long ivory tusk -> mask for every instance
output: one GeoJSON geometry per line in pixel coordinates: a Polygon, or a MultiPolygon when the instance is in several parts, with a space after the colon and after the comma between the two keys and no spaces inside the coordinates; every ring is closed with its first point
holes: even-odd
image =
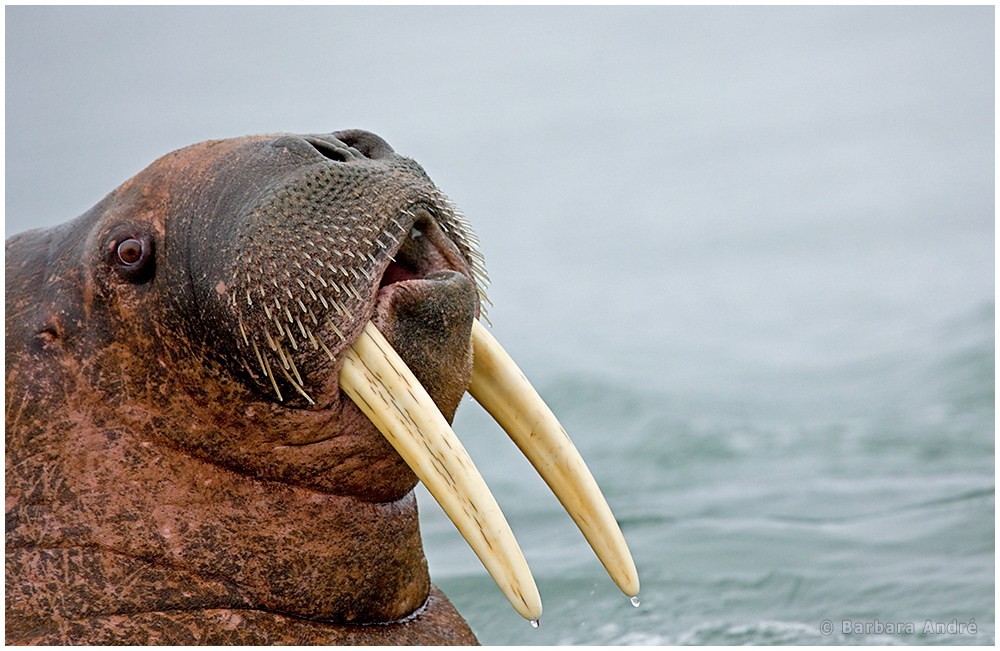
{"type": "Polygon", "coordinates": [[[472,332],[474,351],[473,373],[468,391],[495,419],[530,461],[576,523],[614,581],[627,596],[635,597],[640,590],[636,568],[621,531],[606,501],[581,456],[554,415],[510,357],[491,334],[478,321],[474,321],[472,332]]]}
{"type": "Polygon", "coordinates": [[[368,322],[361,336],[348,350],[340,378],[340,386],[375,425],[424,484],[459,530],[518,613],[528,620],[537,620],[542,610],[539,593],[522,553],[503,514],[465,449],[424,388],[373,323],[368,322]]]}

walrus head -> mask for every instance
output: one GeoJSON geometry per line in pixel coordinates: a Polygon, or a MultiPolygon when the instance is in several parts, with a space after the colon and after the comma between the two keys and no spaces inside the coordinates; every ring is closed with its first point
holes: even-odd
{"type": "Polygon", "coordinates": [[[469,390],[504,427],[560,498],[622,590],[633,597],[639,590],[634,565],[612,515],[579,455],[537,393],[478,320],[484,311],[487,278],[475,236],[461,213],[432,183],[422,168],[367,131],[344,131],[331,134],[262,136],[202,143],[167,155],[116,190],[86,214],[61,228],[15,236],[7,245],[8,548],[31,549],[44,537],[176,565],[201,577],[195,601],[169,597],[175,608],[254,608],[333,623],[384,622],[404,619],[423,606],[431,589],[419,540],[412,489],[423,480],[521,615],[536,620],[542,610],[537,590],[504,517],[449,424],[464,393],[469,390]],[[41,532],[19,506],[31,502],[18,470],[31,458],[45,459],[62,474],[56,534],[41,532]],[[21,412],[63,403],[65,413],[11,421],[12,405],[21,412]],[[99,482],[117,483],[113,500],[94,506],[99,482]],[[66,431],[85,432],[67,444],[66,431]]]}

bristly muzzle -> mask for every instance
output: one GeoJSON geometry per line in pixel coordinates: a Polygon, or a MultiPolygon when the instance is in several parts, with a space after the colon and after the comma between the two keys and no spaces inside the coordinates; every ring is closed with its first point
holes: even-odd
{"type": "MultiPolygon", "coordinates": [[[[242,364],[261,390],[291,405],[315,404],[314,393],[329,381],[329,366],[350,342],[356,339],[371,316],[381,277],[414,228],[418,213],[430,216],[463,257],[480,297],[480,310],[485,312],[487,278],[475,235],[458,209],[433,185],[415,162],[396,156],[373,160],[343,143],[337,159],[323,150],[324,159],[270,192],[241,220],[231,270],[224,294],[235,319],[242,364]]],[[[318,142],[331,147],[337,142],[328,135],[318,142]]]]}

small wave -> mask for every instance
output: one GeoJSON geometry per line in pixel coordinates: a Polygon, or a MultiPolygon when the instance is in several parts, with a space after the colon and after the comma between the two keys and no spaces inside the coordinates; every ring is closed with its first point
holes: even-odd
{"type": "Polygon", "coordinates": [[[700,624],[680,634],[673,643],[679,645],[812,645],[829,642],[829,638],[824,637],[816,624],[783,621],[765,620],[765,621],[746,623],[733,623],[719,622],[700,624]]]}

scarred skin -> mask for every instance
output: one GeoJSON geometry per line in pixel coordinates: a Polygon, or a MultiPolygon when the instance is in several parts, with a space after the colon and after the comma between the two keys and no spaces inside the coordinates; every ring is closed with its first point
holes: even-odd
{"type": "Polygon", "coordinates": [[[412,471],[338,386],[344,352],[370,318],[410,366],[449,422],[467,386],[471,369],[470,328],[479,311],[479,280],[462,221],[420,168],[370,133],[352,131],[313,137],[263,136],[201,143],[167,155],[117,189],[91,210],[61,227],[19,234],[6,244],[6,643],[107,644],[136,643],[205,644],[475,644],[471,630],[428,577],[419,531],[412,471]],[[384,233],[375,243],[347,242],[326,257],[315,248],[335,221],[342,233],[384,233]],[[121,263],[118,244],[139,241],[143,256],[133,265],[121,263]],[[321,299],[320,274],[352,284],[321,299]],[[295,370],[281,371],[281,354],[286,354],[295,370]]]}

